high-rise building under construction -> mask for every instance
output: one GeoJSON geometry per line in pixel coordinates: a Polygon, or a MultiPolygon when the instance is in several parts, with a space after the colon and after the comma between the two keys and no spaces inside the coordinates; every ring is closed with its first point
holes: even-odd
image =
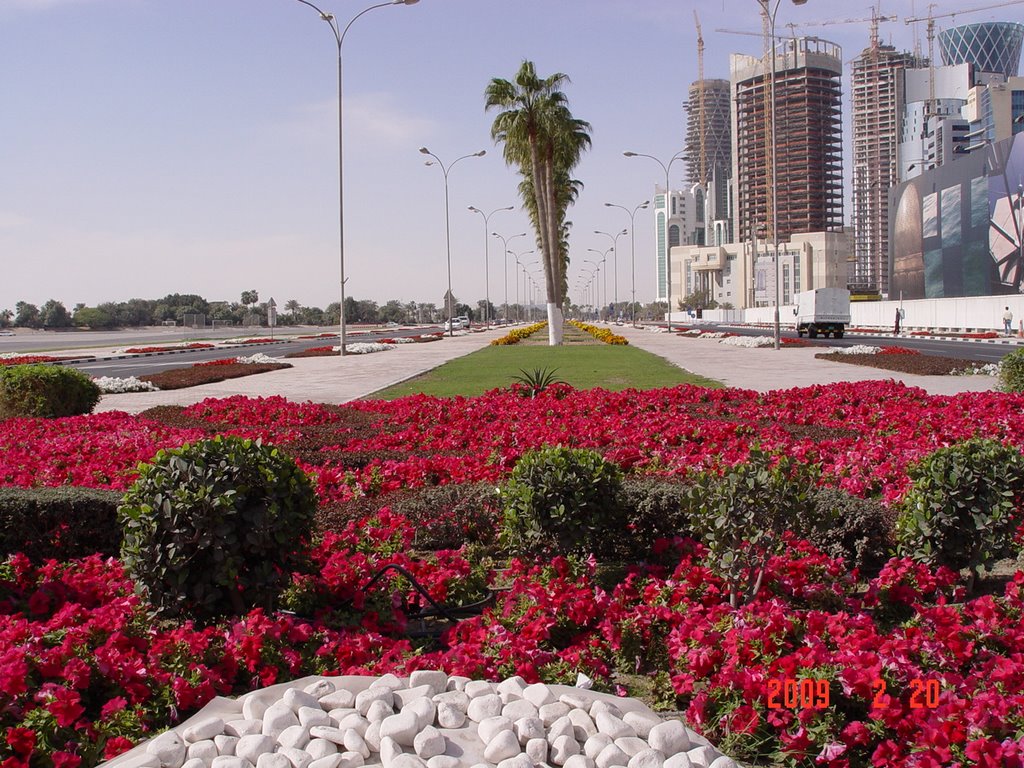
{"type": "MultiPolygon", "coordinates": [[[[706,79],[693,82],[689,89],[685,148],[686,152],[687,176],[689,184],[704,184],[707,197],[706,225],[710,230],[716,221],[729,218],[729,182],[731,171],[730,81],[723,79],[706,79]]],[[[699,245],[717,243],[717,236],[705,234],[699,245]]]]}

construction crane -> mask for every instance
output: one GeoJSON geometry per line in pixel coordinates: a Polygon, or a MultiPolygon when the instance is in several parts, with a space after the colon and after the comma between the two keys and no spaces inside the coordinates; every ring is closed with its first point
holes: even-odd
{"type": "Polygon", "coordinates": [[[844,24],[870,23],[870,43],[872,49],[877,49],[879,42],[879,23],[898,20],[897,15],[882,15],[873,7],[871,17],[828,20],[797,23],[789,23],[785,25],[791,29],[791,35],[795,37],[795,30],[807,27],[820,27],[844,24]]]}
{"type": "Polygon", "coordinates": [[[704,41],[698,14],[694,8],[694,16],[697,35],[698,83],[698,120],[699,142],[699,182],[703,189],[707,189],[706,127],[706,104],[704,74],[704,41]]]}

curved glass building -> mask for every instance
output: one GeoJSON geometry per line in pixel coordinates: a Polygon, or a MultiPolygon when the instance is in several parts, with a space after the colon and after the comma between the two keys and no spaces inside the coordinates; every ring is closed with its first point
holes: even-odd
{"type": "Polygon", "coordinates": [[[1024,24],[1013,22],[983,22],[960,26],[942,31],[938,34],[941,58],[944,65],[953,65],[967,63],[974,65],[977,73],[1001,74],[1006,78],[1017,76],[1024,37],[1024,24]]]}

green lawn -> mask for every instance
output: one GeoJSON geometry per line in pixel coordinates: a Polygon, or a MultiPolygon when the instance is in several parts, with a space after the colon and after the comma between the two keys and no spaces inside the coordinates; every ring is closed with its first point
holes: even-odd
{"type": "Polygon", "coordinates": [[[515,376],[541,369],[557,369],[557,378],[579,389],[602,387],[610,390],[663,388],[686,383],[717,388],[723,386],[718,382],[691,374],[659,357],[634,347],[600,344],[586,344],[551,347],[540,344],[521,343],[513,346],[489,346],[467,356],[453,360],[427,373],[373,394],[375,399],[393,399],[419,393],[442,397],[479,395],[488,390],[511,385],[515,376]]]}

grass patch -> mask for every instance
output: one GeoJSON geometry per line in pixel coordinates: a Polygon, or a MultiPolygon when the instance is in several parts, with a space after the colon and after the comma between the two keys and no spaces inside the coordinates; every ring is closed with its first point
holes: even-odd
{"type": "Polygon", "coordinates": [[[402,383],[375,393],[370,398],[389,400],[420,393],[438,397],[475,396],[492,389],[509,387],[524,370],[557,369],[557,378],[579,389],[600,387],[614,391],[631,388],[650,389],[687,384],[717,388],[723,386],[719,382],[689,373],[657,356],[634,347],[599,344],[584,344],[556,347],[520,343],[512,346],[489,346],[466,356],[450,361],[431,371],[402,383]]]}

